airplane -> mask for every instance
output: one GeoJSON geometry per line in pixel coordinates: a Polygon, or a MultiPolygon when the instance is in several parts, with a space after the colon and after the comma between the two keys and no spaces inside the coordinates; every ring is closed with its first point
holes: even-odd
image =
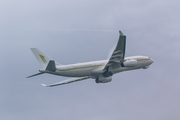
{"type": "Polygon", "coordinates": [[[48,85],[42,84],[42,86],[47,87],[51,87],[70,83],[85,80],[90,78],[95,79],[96,84],[97,83],[107,83],[112,81],[112,76],[117,73],[125,71],[134,70],[144,68],[142,69],[147,69],[153,62],[152,58],[145,56],[139,56],[125,57],[126,37],[120,30],[119,32],[120,36],[117,44],[109,60],[94,61],[90,62],[81,63],[65,65],[60,64],[49,57],[42,52],[37,48],[31,48],[31,50],[39,62],[42,67],[39,71],[39,73],[26,77],[28,78],[47,73],[60,76],[71,77],[75,77],[73,78],[56,83],[48,85]]]}

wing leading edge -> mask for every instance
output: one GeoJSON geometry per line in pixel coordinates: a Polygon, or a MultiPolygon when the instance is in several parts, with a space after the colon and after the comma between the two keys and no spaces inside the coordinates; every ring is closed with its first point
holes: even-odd
{"type": "Polygon", "coordinates": [[[62,81],[57,83],[48,85],[42,84],[42,86],[47,87],[51,87],[65,84],[69,84],[70,83],[79,81],[84,80],[90,78],[92,78],[88,76],[86,77],[73,78],[66,80],[62,81]]]}

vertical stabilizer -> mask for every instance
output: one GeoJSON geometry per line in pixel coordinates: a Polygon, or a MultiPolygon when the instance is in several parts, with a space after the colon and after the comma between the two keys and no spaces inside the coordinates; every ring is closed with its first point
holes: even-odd
{"type": "MultiPolygon", "coordinates": [[[[31,50],[37,59],[39,63],[40,63],[43,68],[46,68],[50,60],[54,60],[52,59],[41,51],[37,48],[31,48],[31,50]]],[[[59,63],[55,62],[55,65],[61,65],[59,63]]]]}

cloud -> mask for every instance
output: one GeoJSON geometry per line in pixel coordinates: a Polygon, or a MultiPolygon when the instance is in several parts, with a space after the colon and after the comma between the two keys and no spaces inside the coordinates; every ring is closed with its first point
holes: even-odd
{"type": "Polygon", "coordinates": [[[55,0],[51,1],[44,1],[40,0],[32,1],[13,1],[9,0],[0,2],[1,11],[0,30],[0,44],[1,64],[0,71],[1,75],[0,84],[0,119],[12,120],[27,119],[42,119],[46,120],[51,119],[105,119],[133,119],[137,120],[142,119],[150,120],[169,119],[179,119],[180,103],[179,105],[180,98],[178,94],[180,84],[178,71],[180,42],[179,27],[179,0],[150,0],[146,1],[140,0],[128,1],[123,0],[101,1],[87,0],[59,1],[55,0]],[[40,66],[31,52],[29,48],[33,47],[37,47],[61,64],[66,64],[106,59],[110,50],[117,42],[119,35],[118,30],[121,30],[127,37],[126,56],[140,55],[149,56],[155,61],[150,68],[146,70],[139,70],[119,73],[113,76],[113,81],[106,84],[96,84],[94,80],[88,80],[67,85],[51,88],[45,88],[40,85],[42,83],[54,83],[68,78],[46,74],[29,79],[25,78],[32,74],[37,73],[40,66]],[[108,30],[116,30],[114,31],[106,31],[108,30]]]}

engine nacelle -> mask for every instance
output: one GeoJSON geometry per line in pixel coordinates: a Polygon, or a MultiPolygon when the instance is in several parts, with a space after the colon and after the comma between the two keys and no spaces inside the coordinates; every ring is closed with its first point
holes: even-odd
{"type": "Polygon", "coordinates": [[[106,83],[112,81],[112,77],[106,77],[100,76],[98,77],[97,77],[95,81],[97,82],[95,83],[106,83]]]}
{"type": "Polygon", "coordinates": [[[122,67],[133,67],[137,65],[137,60],[128,60],[122,63],[121,64],[122,67]]]}

